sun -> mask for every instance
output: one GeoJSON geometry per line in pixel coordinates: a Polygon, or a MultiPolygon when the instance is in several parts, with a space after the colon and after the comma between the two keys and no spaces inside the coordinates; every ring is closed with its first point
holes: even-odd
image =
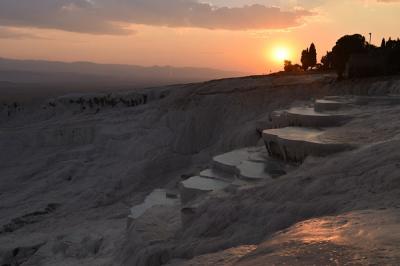
{"type": "Polygon", "coordinates": [[[276,47],[273,53],[274,59],[279,62],[283,62],[284,60],[288,60],[290,56],[290,53],[288,48],[284,47],[278,47],[277,49],[276,47]]]}

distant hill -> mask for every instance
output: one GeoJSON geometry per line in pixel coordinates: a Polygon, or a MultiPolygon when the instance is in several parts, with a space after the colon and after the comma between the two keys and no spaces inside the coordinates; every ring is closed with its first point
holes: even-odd
{"type": "Polygon", "coordinates": [[[110,79],[109,83],[116,82],[120,83],[140,86],[159,85],[178,83],[195,82],[228,77],[244,75],[243,73],[205,68],[158,66],[147,67],[132,65],[98,64],[87,62],[76,62],[72,63],[32,60],[17,60],[0,58],[0,81],[16,82],[55,83],[63,82],[82,84],[91,84],[94,82],[106,82],[110,79]]]}
{"type": "Polygon", "coordinates": [[[71,63],[47,61],[35,60],[19,60],[0,58],[0,99],[5,96],[14,98],[27,97],[27,98],[61,94],[67,92],[120,89],[128,89],[167,85],[181,83],[190,83],[222,78],[246,75],[243,73],[205,68],[161,66],[146,67],[133,65],[99,64],[87,62],[77,62],[71,63]]]}

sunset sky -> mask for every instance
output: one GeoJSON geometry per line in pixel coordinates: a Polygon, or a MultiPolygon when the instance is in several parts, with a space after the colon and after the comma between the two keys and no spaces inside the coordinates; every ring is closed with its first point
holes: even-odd
{"type": "Polygon", "coordinates": [[[276,58],[278,51],[286,50],[290,60],[297,62],[302,49],[315,42],[319,57],[326,53],[343,34],[360,33],[367,37],[370,31],[373,35],[373,43],[380,44],[382,37],[400,37],[400,0],[281,0],[152,0],[0,0],[0,57],[24,59],[40,59],[64,61],[90,61],[104,63],[132,64],[149,66],[159,65],[207,67],[254,73],[268,73],[282,68],[282,62],[276,58]]]}

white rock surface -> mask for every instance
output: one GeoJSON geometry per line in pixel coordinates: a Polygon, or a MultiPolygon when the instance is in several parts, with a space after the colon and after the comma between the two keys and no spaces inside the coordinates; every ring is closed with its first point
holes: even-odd
{"type": "Polygon", "coordinates": [[[271,155],[279,157],[286,161],[302,162],[307,156],[323,156],[351,149],[353,144],[349,143],[345,143],[338,140],[334,140],[324,137],[325,132],[322,130],[310,128],[292,127],[287,127],[280,129],[272,129],[263,131],[263,138],[266,144],[266,146],[271,155]]]}
{"type": "Polygon", "coordinates": [[[317,99],[314,103],[314,108],[316,112],[332,111],[336,111],[342,109],[348,108],[351,107],[352,101],[345,101],[331,100],[321,99],[317,99]]]}
{"type": "Polygon", "coordinates": [[[310,107],[293,107],[287,111],[287,117],[289,126],[310,127],[331,127],[340,125],[347,121],[351,119],[351,116],[343,113],[324,113],[315,111],[315,109],[310,107]]]}
{"type": "Polygon", "coordinates": [[[221,171],[216,170],[218,169],[206,169],[202,171],[201,171],[199,175],[202,177],[219,180],[227,182],[232,182],[234,179],[234,175],[232,175],[228,173],[221,171]]]}
{"type": "Polygon", "coordinates": [[[236,150],[216,156],[213,159],[213,167],[216,169],[229,173],[233,175],[237,173],[236,170],[236,166],[240,164],[243,161],[249,158],[249,153],[247,149],[242,149],[240,150],[236,150]]]}
{"type": "Polygon", "coordinates": [[[132,206],[142,203],[147,195],[156,188],[175,188],[182,175],[193,175],[209,163],[214,155],[243,147],[256,145],[260,138],[256,130],[256,121],[275,111],[289,108],[295,100],[303,101],[337,93],[383,94],[400,92],[400,83],[397,77],[386,77],[381,79],[336,82],[333,75],[309,75],[283,76],[278,75],[241,78],[142,90],[149,96],[148,104],[131,107],[118,106],[96,109],[86,105],[86,109],[60,104],[53,108],[46,102],[42,105],[33,104],[11,112],[4,107],[0,113],[0,261],[18,247],[28,254],[32,247],[44,243],[33,255],[24,257],[25,265],[100,265],[132,265],[165,259],[167,253],[173,258],[186,258],[244,244],[260,242],[270,234],[307,218],[329,214],[335,215],[344,210],[390,206],[398,203],[398,144],[393,142],[377,145],[372,143],[389,141],[400,132],[397,106],[360,107],[364,115],[358,115],[341,129],[333,129],[327,133],[331,139],[340,138],[371,146],[370,150],[335,155],[343,159],[330,161],[307,160],[299,170],[275,180],[273,186],[228,191],[228,196],[210,200],[201,207],[193,225],[181,231],[180,209],[175,206],[151,208],[136,220],[137,224],[126,231],[126,219],[132,206]],[[47,206],[56,206],[48,211],[47,206]]]}
{"type": "Polygon", "coordinates": [[[180,183],[180,190],[181,200],[184,205],[199,196],[205,193],[221,190],[227,187],[232,183],[219,180],[198,176],[194,176],[180,183]]]}
{"type": "Polygon", "coordinates": [[[148,195],[143,203],[135,206],[130,209],[131,214],[130,214],[128,218],[131,219],[136,219],[143,215],[146,211],[155,206],[171,206],[179,204],[179,200],[180,199],[167,197],[167,191],[163,189],[156,189],[148,195]]]}
{"type": "Polygon", "coordinates": [[[257,131],[261,132],[266,129],[278,128],[285,127],[289,126],[289,122],[287,118],[287,111],[285,110],[280,110],[278,111],[274,111],[269,114],[256,121],[256,127],[257,131]]]}
{"type": "Polygon", "coordinates": [[[269,179],[271,179],[271,175],[267,172],[269,172],[268,168],[268,164],[260,162],[242,161],[237,167],[239,173],[239,177],[245,180],[256,181],[263,181],[269,179]]]}
{"type": "Polygon", "coordinates": [[[222,189],[229,185],[227,182],[224,182],[220,180],[216,180],[208,178],[206,178],[198,176],[195,176],[181,182],[184,187],[187,188],[202,190],[207,191],[213,191],[222,189]]]}
{"type": "Polygon", "coordinates": [[[356,96],[355,98],[355,102],[358,104],[400,104],[400,96],[398,95],[393,95],[389,96],[356,96]]]}

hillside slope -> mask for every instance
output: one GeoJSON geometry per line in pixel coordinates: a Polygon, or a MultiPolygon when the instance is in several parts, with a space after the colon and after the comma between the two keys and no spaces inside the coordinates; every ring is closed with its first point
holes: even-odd
{"type": "MultiPolygon", "coordinates": [[[[0,111],[0,177],[0,260],[9,261],[15,249],[22,250],[17,257],[27,265],[130,265],[148,251],[146,246],[138,247],[125,227],[130,207],[141,202],[150,191],[157,188],[175,188],[181,177],[195,174],[208,165],[212,156],[237,148],[256,145],[261,139],[256,129],[258,121],[270,115],[272,111],[287,108],[297,103],[331,94],[350,93],[395,93],[400,91],[398,78],[336,83],[334,77],[327,75],[275,76],[230,79],[194,84],[164,87],[119,94],[76,94],[49,100],[41,105],[3,106],[0,111]]],[[[222,199],[211,199],[196,223],[175,237],[173,257],[178,260],[242,245],[257,245],[272,233],[305,219],[328,214],[334,215],[347,211],[383,206],[393,208],[397,203],[392,196],[397,193],[396,178],[389,175],[386,181],[375,187],[383,175],[371,175],[376,169],[373,163],[379,154],[395,154],[397,139],[388,142],[336,157],[330,161],[311,161],[292,174],[279,179],[276,187],[261,187],[222,199]],[[344,172],[355,178],[340,182],[344,172]],[[365,162],[367,169],[352,167],[359,162],[365,162]],[[365,187],[358,187],[354,180],[365,180],[365,187]],[[372,202],[368,192],[372,187],[376,192],[372,202]],[[341,165],[343,170],[332,171],[333,165],[341,165]]],[[[367,123],[377,130],[367,140],[373,142],[394,138],[399,132],[399,125],[392,123],[398,111],[394,106],[384,109],[370,109],[367,116],[351,122],[348,126],[356,128],[367,123]]],[[[393,157],[382,157],[383,172],[390,171],[393,157]]],[[[179,219],[179,213],[170,219],[179,219]]]]}

